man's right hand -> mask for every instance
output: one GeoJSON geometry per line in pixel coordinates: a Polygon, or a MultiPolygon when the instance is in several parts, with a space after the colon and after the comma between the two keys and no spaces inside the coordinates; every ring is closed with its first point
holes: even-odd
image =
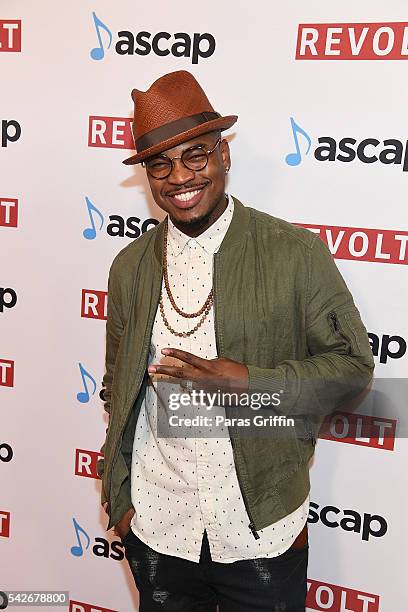
{"type": "Polygon", "coordinates": [[[135,510],[133,505],[122,517],[118,523],[114,527],[114,532],[122,541],[131,528],[130,525],[132,518],[135,514],[135,510]]]}

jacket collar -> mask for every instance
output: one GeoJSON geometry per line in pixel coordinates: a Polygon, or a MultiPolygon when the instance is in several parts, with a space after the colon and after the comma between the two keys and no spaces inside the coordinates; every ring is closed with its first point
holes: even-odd
{"type": "MultiPolygon", "coordinates": [[[[226,233],[222,241],[218,251],[220,253],[224,252],[236,244],[242,241],[243,236],[247,231],[249,226],[250,214],[249,209],[242,204],[238,199],[231,195],[234,203],[234,210],[232,218],[226,233]]],[[[162,267],[162,261],[164,241],[164,227],[165,219],[156,226],[157,228],[154,247],[155,256],[158,264],[162,267]]]]}

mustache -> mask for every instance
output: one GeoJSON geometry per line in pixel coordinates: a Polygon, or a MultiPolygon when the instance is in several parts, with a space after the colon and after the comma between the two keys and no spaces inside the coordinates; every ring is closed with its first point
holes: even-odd
{"type": "Polygon", "coordinates": [[[183,185],[176,189],[172,189],[165,192],[165,195],[168,196],[176,195],[183,192],[192,191],[206,187],[209,183],[210,182],[201,183],[203,182],[196,184],[190,184],[192,185],[187,184],[183,185]]]}

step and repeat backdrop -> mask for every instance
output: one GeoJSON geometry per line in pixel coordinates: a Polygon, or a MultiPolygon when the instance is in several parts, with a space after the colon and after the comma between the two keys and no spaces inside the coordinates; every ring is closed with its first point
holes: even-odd
{"type": "MultiPolygon", "coordinates": [[[[35,601],[56,611],[62,601],[74,612],[136,610],[138,598],[120,539],[106,529],[108,518],[100,505],[100,481],[95,471],[108,422],[100,395],[104,364],[107,275],[115,254],[164,218],[152,199],[142,167],[121,164],[131,153],[132,88],[147,89],[158,76],[177,69],[189,69],[201,83],[216,111],[240,116],[228,135],[233,160],[227,189],[245,204],[308,228],[327,243],[354,296],[369,334],[379,380],[403,387],[407,371],[408,157],[408,15],[405,1],[362,0],[356,3],[314,1],[283,3],[208,0],[203,6],[183,0],[176,3],[93,0],[36,3],[0,0],[0,425],[0,591],[55,592],[35,601]]],[[[391,410],[373,416],[364,404],[352,415],[338,414],[318,443],[311,471],[310,547],[308,609],[333,612],[403,612],[408,609],[406,582],[408,533],[406,476],[408,449],[401,422],[405,398],[400,393],[391,410]]]]}

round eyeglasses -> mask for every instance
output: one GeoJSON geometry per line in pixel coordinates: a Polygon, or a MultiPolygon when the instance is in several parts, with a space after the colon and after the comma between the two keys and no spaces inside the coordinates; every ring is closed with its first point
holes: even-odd
{"type": "Polygon", "coordinates": [[[202,145],[195,145],[183,151],[182,155],[171,158],[164,154],[159,155],[143,162],[141,164],[153,178],[159,179],[163,179],[169,176],[173,168],[173,160],[180,159],[185,167],[194,171],[199,171],[204,169],[208,163],[209,156],[216,148],[221,141],[221,138],[219,138],[213,148],[208,150],[202,145]]]}

